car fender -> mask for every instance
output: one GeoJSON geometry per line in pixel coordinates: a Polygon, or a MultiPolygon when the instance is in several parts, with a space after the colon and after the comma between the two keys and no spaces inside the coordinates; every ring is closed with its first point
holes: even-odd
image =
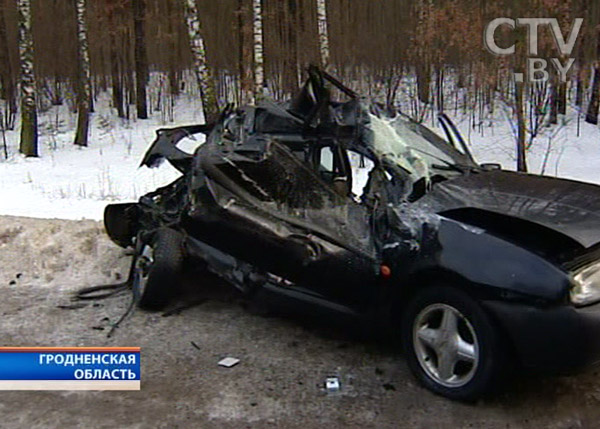
{"type": "Polygon", "coordinates": [[[483,293],[483,288],[488,287],[488,291],[510,291],[513,295],[541,299],[548,302],[564,302],[568,296],[571,282],[567,273],[542,257],[518,245],[484,230],[453,220],[442,218],[435,233],[435,240],[426,240],[411,271],[411,277],[416,276],[421,272],[432,270],[439,270],[454,274],[472,285],[476,285],[483,293]]]}

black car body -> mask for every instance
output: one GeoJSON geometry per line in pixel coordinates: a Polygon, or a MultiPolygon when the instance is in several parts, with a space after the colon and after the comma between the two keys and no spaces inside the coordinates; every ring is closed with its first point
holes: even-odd
{"type": "Polygon", "coordinates": [[[451,398],[470,399],[494,387],[510,359],[535,370],[565,370],[589,364],[599,358],[600,333],[600,186],[506,171],[494,165],[477,165],[451,121],[441,117],[447,140],[404,117],[367,103],[327,74],[311,68],[310,77],[300,94],[286,104],[263,102],[254,107],[226,108],[217,123],[160,130],[141,164],[152,167],[165,158],[184,174],[174,183],[142,197],[138,203],[110,205],[106,208],[105,223],[110,237],[121,246],[137,245],[139,279],[152,275],[152,263],[163,265],[152,283],[144,284],[147,308],[164,306],[181,258],[197,261],[253,297],[276,296],[287,302],[309,303],[331,311],[392,324],[402,335],[410,367],[427,387],[451,398]],[[353,166],[350,158],[373,165],[360,195],[352,194],[353,166]],[[176,148],[181,138],[203,132],[207,139],[191,156],[176,148]],[[349,101],[332,102],[329,87],[342,91],[349,101]],[[171,249],[153,257],[142,257],[149,250],[159,251],[162,246],[171,249]]]}

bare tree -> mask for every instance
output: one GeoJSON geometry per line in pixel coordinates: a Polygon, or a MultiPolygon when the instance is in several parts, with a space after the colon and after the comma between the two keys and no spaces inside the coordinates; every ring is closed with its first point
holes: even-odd
{"type": "Polygon", "coordinates": [[[281,80],[284,93],[293,94],[297,92],[299,84],[299,79],[298,30],[299,26],[298,13],[298,0],[288,0],[279,4],[278,12],[281,17],[283,24],[280,29],[281,45],[284,50],[284,54],[282,60],[281,80]]]}
{"type": "MultiPolygon", "coordinates": [[[[336,71],[341,78],[393,105],[395,96],[406,98],[416,118],[423,120],[430,117],[435,107],[469,110],[469,121],[482,131],[482,118],[492,112],[494,100],[502,90],[512,109],[515,105],[515,94],[510,75],[511,61],[507,56],[497,57],[482,49],[481,30],[492,16],[510,8],[519,16],[556,13],[562,26],[581,12],[587,15],[577,47],[578,81],[577,104],[585,106],[584,119],[590,99],[590,121],[597,121],[600,102],[600,66],[595,74],[593,65],[598,58],[597,43],[600,2],[588,0],[537,0],[532,3],[502,0],[483,6],[481,0],[453,0],[449,2],[426,0],[351,1],[347,0],[178,0],[99,0],[87,2],[87,26],[92,76],[97,76],[100,88],[113,91],[113,103],[121,117],[128,117],[133,104],[147,98],[148,110],[155,99],[136,60],[137,27],[143,24],[148,69],[169,73],[171,95],[184,90],[187,83],[183,76],[188,70],[195,69],[206,109],[216,111],[219,94],[214,90],[218,80],[206,76],[218,76],[223,95],[232,93],[233,74],[239,75],[240,102],[253,102],[255,94],[262,95],[267,85],[272,95],[286,97],[299,81],[299,65],[317,63],[332,67],[337,61],[345,67],[336,71]],[[450,94],[451,81],[458,74],[461,90],[450,94]],[[144,5],[145,13],[140,14],[139,5],[144,5]]],[[[34,5],[35,69],[39,99],[46,95],[58,104],[69,85],[76,89],[80,63],[75,61],[78,41],[75,37],[74,0],[28,1],[34,5]]],[[[19,105],[18,48],[14,34],[17,27],[16,0],[0,0],[0,15],[0,67],[3,94],[10,102],[10,69],[11,63],[15,96],[19,105]],[[2,33],[2,21],[5,21],[6,42],[2,33]]],[[[526,84],[521,104],[525,123],[525,150],[531,139],[531,92],[526,84]]],[[[552,110],[560,124],[569,94],[561,83],[553,95],[552,110]]],[[[550,31],[540,31],[540,58],[548,58],[556,46],[550,31]]],[[[512,46],[517,33],[505,27],[494,34],[499,46],[512,46]]],[[[517,63],[526,63],[526,56],[520,53],[514,56],[517,63]]],[[[516,109],[510,113],[516,135],[516,109]]]]}
{"type": "Polygon", "coordinates": [[[123,62],[119,50],[119,41],[122,30],[118,18],[123,12],[118,0],[107,0],[105,4],[106,20],[108,27],[108,34],[109,56],[113,105],[117,110],[118,115],[121,119],[126,117],[124,107],[123,84],[122,80],[123,70],[123,62]]]}
{"type": "Polygon", "coordinates": [[[524,109],[524,100],[525,84],[522,82],[515,81],[514,94],[515,110],[517,121],[517,137],[516,141],[517,147],[517,171],[524,172],[528,172],[526,154],[527,149],[526,144],[526,127],[524,109]]]}
{"type": "Polygon", "coordinates": [[[179,81],[179,71],[177,61],[178,48],[177,35],[175,30],[176,26],[173,20],[175,8],[172,1],[165,2],[167,17],[167,27],[168,41],[167,46],[169,46],[168,62],[169,72],[169,87],[171,96],[176,96],[180,94],[179,81]]]}
{"type": "Polygon", "coordinates": [[[600,106],[600,61],[598,58],[600,58],[600,32],[597,37],[598,37],[596,49],[596,54],[597,58],[594,63],[594,69],[592,85],[591,92],[591,97],[590,102],[588,106],[586,117],[586,122],[596,125],[598,124],[598,118],[600,106]]]}
{"type": "Polygon", "coordinates": [[[261,99],[264,95],[265,84],[264,71],[264,59],[263,55],[264,49],[263,22],[263,17],[262,0],[253,0],[253,24],[254,46],[254,85],[255,83],[254,93],[255,99],[261,99]]]}
{"type": "Polygon", "coordinates": [[[254,104],[254,95],[252,86],[253,76],[253,47],[252,42],[253,36],[252,23],[250,8],[245,4],[245,0],[238,0],[238,19],[239,51],[238,64],[240,79],[240,104],[254,104]]]}
{"type": "Polygon", "coordinates": [[[21,129],[20,152],[27,156],[38,157],[38,137],[37,122],[36,99],[36,87],[34,71],[34,55],[33,40],[31,30],[31,23],[32,21],[30,0],[18,0],[17,4],[19,16],[19,50],[21,65],[21,129]]]}
{"type": "Polygon", "coordinates": [[[77,23],[78,55],[78,79],[77,86],[78,118],[77,127],[74,144],[81,146],[88,146],[91,87],[91,81],[90,62],[87,35],[86,10],[86,0],[74,0],[76,9],[77,23]]]}
{"type": "Polygon", "coordinates": [[[192,55],[194,63],[194,69],[200,90],[205,119],[207,123],[215,119],[219,111],[216,95],[216,89],[214,80],[211,72],[207,64],[204,42],[201,32],[197,6],[195,0],[184,0],[185,18],[189,36],[192,55]]]}
{"type": "Polygon", "coordinates": [[[593,81],[591,91],[591,98],[588,107],[586,117],[586,122],[596,125],[598,124],[598,116],[600,108],[600,61],[597,61],[594,66],[593,81]]]}
{"type": "Polygon", "coordinates": [[[326,0],[317,0],[317,16],[319,39],[319,48],[321,63],[322,67],[326,69],[328,68],[330,60],[329,39],[328,25],[327,14],[327,9],[326,0]]]}
{"type": "Polygon", "coordinates": [[[559,102],[559,93],[558,86],[555,80],[552,83],[550,91],[550,101],[549,99],[550,109],[548,121],[549,123],[554,125],[558,124],[559,102]]]}
{"type": "Polygon", "coordinates": [[[431,61],[431,46],[428,46],[429,38],[428,40],[427,35],[432,33],[431,23],[432,21],[431,14],[433,7],[431,0],[419,0],[415,5],[416,8],[417,26],[415,30],[416,34],[416,55],[418,58],[415,67],[418,100],[427,105],[430,101],[431,96],[430,92],[432,68],[431,61]]]}
{"type": "MultiPolygon", "coordinates": [[[[2,134],[2,138],[4,155],[5,159],[8,159],[8,149],[6,135],[5,130],[5,126],[3,122],[0,122],[0,131],[2,134]]],[[[0,118],[2,115],[2,109],[0,109],[0,118]]]]}
{"type": "Polygon", "coordinates": [[[6,30],[6,22],[4,10],[6,2],[0,0],[0,80],[2,87],[3,96],[7,103],[8,107],[5,118],[4,124],[8,129],[12,129],[14,125],[14,121],[17,111],[15,84],[13,72],[9,52],[9,48],[6,30]]]}
{"type": "Polygon", "coordinates": [[[148,81],[148,66],[145,31],[145,22],[146,0],[132,0],[133,11],[135,40],[134,45],[134,58],[136,73],[136,95],[137,117],[140,119],[148,119],[148,113],[146,88],[148,81]]]}

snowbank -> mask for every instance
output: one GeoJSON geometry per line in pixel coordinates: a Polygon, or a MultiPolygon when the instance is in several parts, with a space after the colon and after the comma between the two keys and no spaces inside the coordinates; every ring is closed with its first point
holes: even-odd
{"type": "MultiPolygon", "coordinates": [[[[175,122],[171,124],[162,123],[158,114],[148,120],[136,120],[126,121],[115,117],[114,112],[109,113],[108,100],[103,97],[96,106],[98,113],[93,114],[89,146],[84,148],[73,145],[75,115],[69,112],[67,106],[57,106],[40,115],[40,158],[26,158],[18,153],[19,130],[6,132],[9,149],[9,160],[0,159],[0,215],[8,215],[50,218],[77,219],[101,219],[106,205],[112,202],[136,200],[145,193],[174,180],[180,173],[166,163],[157,169],[137,168],[147,147],[154,140],[156,128],[203,122],[200,100],[183,96],[175,108],[175,122]]],[[[189,142],[192,146],[200,142],[189,142]]]]}

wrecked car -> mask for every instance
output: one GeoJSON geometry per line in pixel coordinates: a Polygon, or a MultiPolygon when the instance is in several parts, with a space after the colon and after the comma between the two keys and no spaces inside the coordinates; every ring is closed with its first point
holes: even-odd
{"type": "Polygon", "coordinates": [[[429,390],[453,399],[471,400],[495,388],[513,366],[546,371],[572,370],[595,362],[600,355],[600,187],[578,182],[505,171],[498,165],[478,165],[451,120],[440,115],[444,137],[401,115],[367,102],[327,73],[310,68],[308,80],[297,96],[285,103],[262,101],[255,106],[227,107],[214,124],[161,129],[141,164],[152,168],[166,158],[183,176],[133,203],[108,205],[105,214],[106,231],[118,245],[135,247],[132,280],[141,308],[162,309],[175,294],[184,261],[202,266],[227,280],[251,299],[312,308],[391,327],[402,342],[409,368],[429,390]],[[195,134],[204,134],[207,140],[191,154],[178,148],[179,141],[195,134]]]}

